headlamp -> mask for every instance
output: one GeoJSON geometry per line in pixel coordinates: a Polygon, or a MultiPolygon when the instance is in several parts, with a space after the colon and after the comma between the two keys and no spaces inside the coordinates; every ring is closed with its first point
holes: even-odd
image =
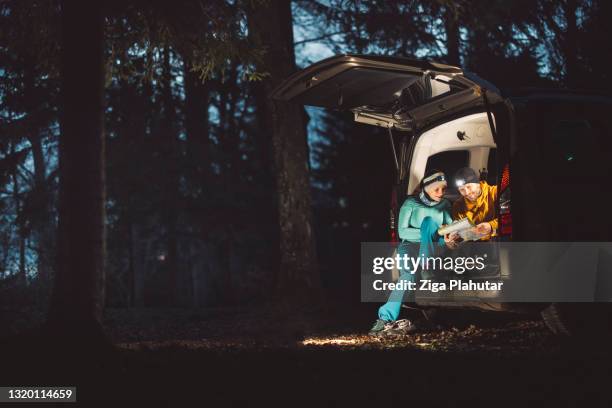
{"type": "Polygon", "coordinates": [[[427,185],[436,182],[442,181],[446,181],[446,178],[443,172],[438,172],[424,179],[423,180],[423,185],[427,185]]]}

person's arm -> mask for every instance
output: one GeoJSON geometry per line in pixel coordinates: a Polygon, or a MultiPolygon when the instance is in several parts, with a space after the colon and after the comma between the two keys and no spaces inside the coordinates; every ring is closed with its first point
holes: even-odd
{"type": "MultiPolygon", "coordinates": [[[[438,243],[441,246],[445,246],[451,249],[456,248],[458,242],[457,239],[458,235],[456,234],[448,234],[439,238],[438,243]]],[[[445,209],[443,213],[443,224],[448,225],[453,222],[453,218],[450,211],[454,211],[454,205],[451,207],[453,208],[445,209]]]]}
{"type": "Polygon", "coordinates": [[[413,205],[410,203],[406,203],[401,207],[398,222],[398,233],[400,238],[403,239],[414,242],[418,242],[420,239],[420,229],[416,228],[410,226],[410,219],[412,215],[413,211],[413,205]]]}
{"type": "Polygon", "coordinates": [[[487,207],[487,211],[484,215],[484,219],[488,220],[481,223],[476,226],[476,231],[481,234],[486,234],[487,236],[483,239],[489,239],[492,234],[494,234],[498,227],[498,220],[496,214],[495,208],[497,195],[497,186],[491,186],[485,183],[487,197],[486,198],[487,207]]]}
{"type": "Polygon", "coordinates": [[[443,215],[443,223],[444,225],[448,225],[452,223],[453,222],[453,218],[450,211],[447,209],[445,209],[443,215]]]}
{"type": "Polygon", "coordinates": [[[452,220],[460,220],[466,217],[466,216],[463,210],[463,198],[459,199],[453,203],[452,210],[452,220]]]}

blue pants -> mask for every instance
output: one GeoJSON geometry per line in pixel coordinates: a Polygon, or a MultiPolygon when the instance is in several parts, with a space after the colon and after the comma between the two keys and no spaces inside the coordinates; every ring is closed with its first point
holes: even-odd
{"type": "MultiPolygon", "coordinates": [[[[422,222],[420,228],[421,233],[418,253],[414,254],[414,250],[416,247],[415,243],[405,242],[398,243],[398,253],[402,258],[405,253],[409,256],[416,257],[422,254],[424,257],[433,256],[436,251],[436,246],[444,245],[444,238],[438,235],[437,230],[441,226],[430,217],[425,217],[422,222]]],[[[379,319],[390,321],[396,321],[399,315],[404,294],[404,290],[397,289],[391,293],[387,302],[379,308],[378,315],[379,319]]],[[[407,269],[400,269],[400,275],[398,281],[412,282],[416,282],[416,271],[412,274],[409,268],[407,269]]],[[[409,300],[414,300],[414,293],[409,291],[409,300]]]]}

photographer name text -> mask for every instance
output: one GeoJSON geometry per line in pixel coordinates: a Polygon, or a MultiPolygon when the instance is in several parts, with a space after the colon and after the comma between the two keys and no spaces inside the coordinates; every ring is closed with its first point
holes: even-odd
{"type": "Polygon", "coordinates": [[[382,280],[375,280],[373,283],[373,288],[378,291],[392,291],[396,290],[411,291],[426,291],[435,293],[448,290],[451,291],[455,290],[470,291],[500,291],[504,282],[479,281],[454,279],[447,282],[437,282],[427,279],[423,279],[418,281],[401,280],[397,282],[385,282],[382,280]]]}

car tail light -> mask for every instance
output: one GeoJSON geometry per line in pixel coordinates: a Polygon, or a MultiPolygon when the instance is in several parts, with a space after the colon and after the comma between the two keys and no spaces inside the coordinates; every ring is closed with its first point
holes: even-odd
{"type": "Polygon", "coordinates": [[[503,170],[501,180],[499,202],[500,202],[499,231],[499,237],[506,237],[510,238],[512,235],[512,226],[511,203],[510,173],[509,166],[507,163],[503,170]]]}
{"type": "Polygon", "coordinates": [[[502,175],[501,186],[501,190],[499,191],[503,192],[505,189],[509,187],[510,183],[510,173],[509,166],[510,165],[506,164],[503,170],[502,175]]]}
{"type": "Polygon", "coordinates": [[[393,230],[391,231],[390,242],[392,243],[396,243],[398,242],[397,235],[395,230],[393,230]]]}

